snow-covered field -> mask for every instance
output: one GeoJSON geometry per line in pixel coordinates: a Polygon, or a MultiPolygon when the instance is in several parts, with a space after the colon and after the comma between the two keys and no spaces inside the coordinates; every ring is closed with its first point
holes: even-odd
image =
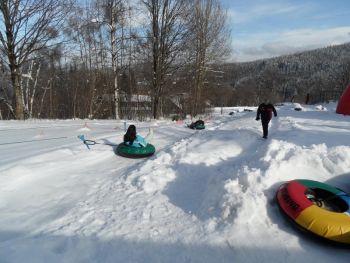
{"type": "Polygon", "coordinates": [[[350,116],[335,115],[336,104],[328,104],[326,110],[314,106],[304,106],[304,111],[294,111],[293,105],[287,104],[277,107],[278,117],[273,119],[270,126],[270,134],[267,140],[261,139],[262,131],[260,122],[255,121],[256,112],[242,111],[233,108],[217,109],[206,121],[206,129],[199,131],[189,130],[185,125],[165,120],[137,123],[138,132],[145,136],[150,126],[154,128],[153,144],[158,148],[156,154],[148,159],[127,159],[115,155],[112,146],[100,144],[93,145],[90,151],[76,136],[80,134],[99,143],[118,144],[124,133],[124,122],[99,120],[91,121],[78,120],[38,121],[0,121],[0,263],[26,262],[67,262],[71,263],[90,262],[145,262],[149,263],[194,262],[318,262],[350,262],[350,249],[333,247],[302,235],[281,215],[274,198],[278,186],[286,181],[299,178],[310,179],[328,183],[350,192],[350,116]],[[229,115],[235,109],[235,114],[229,115]]]}

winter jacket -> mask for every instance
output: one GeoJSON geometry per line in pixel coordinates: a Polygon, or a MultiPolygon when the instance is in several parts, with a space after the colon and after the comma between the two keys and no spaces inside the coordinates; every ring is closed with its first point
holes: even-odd
{"type": "Polygon", "coordinates": [[[264,121],[270,121],[272,117],[272,112],[276,118],[277,114],[276,110],[272,104],[268,103],[268,104],[263,103],[261,104],[260,104],[257,111],[257,115],[256,119],[259,120],[261,115],[261,120],[264,121]]]}
{"type": "Polygon", "coordinates": [[[136,138],[130,146],[130,142],[124,142],[124,144],[129,146],[137,148],[146,147],[148,143],[147,142],[142,136],[138,135],[136,135],[136,138]]]}

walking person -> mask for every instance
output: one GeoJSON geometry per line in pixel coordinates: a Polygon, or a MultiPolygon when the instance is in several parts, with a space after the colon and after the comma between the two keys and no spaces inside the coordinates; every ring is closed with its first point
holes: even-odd
{"type": "Polygon", "coordinates": [[[267,139],[268,135],[268,129],[269,123],[272,117],[272,112],[276,118],[277,117],[277,113],[275,107],[270,103],[264,102],[259,105],[257,112],[256,120],[258,121],[261,119],[262,126],[263,130],[263,138],[266,139],[267,139]]]}
{"type": "Polygon", "coordinates": [[[308,92],[305,99],[305,103],[306,105],[309,104],[310,99],[310,95],[308,92]]]}

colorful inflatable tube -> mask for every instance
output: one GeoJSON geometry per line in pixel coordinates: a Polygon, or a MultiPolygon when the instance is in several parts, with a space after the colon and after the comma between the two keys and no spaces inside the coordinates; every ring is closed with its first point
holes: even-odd
{"type": "Polygon", "coordinates": [[[309,180],[294,180],[280,186],[277,192],[277,201],[282,211],[299,226],[308,231],[316,235],[327,239],[333,241],[346,244],[350,244],[350,196],[343,191],[335,187],[315,181],[309,180]]]}
{"type": "Polygon", "coordinates": [[[117,154],[124,157],[133,158],[141,158],[150,156],[154,154],[155,152],[155,147],[151,144],[147,144],[147,146],[145,147],[136,147],[125,145],[124,143],[120,143],[116,149],[117,154]]]}
{"type": "Polygon", "coordinates": [[[196,129],[200,130],[201,129],[205,129],[205,125],[203,120],[198,120],[195,122],[190,123],[192,124],[187,125],[188,127],[192,129],[196,129]]]}
{"type": "Polygon", "coordinates": [[[205,129],[205,125],[203,124],[199,124],[195,126],[195,129],[199,130],[200,129],[205,129]]]}

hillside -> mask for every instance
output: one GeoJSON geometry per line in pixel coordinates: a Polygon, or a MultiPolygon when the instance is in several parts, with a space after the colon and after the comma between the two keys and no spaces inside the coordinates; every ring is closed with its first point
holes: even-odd
{"type": "Polygon", "coordinates": [[[299,102],[303,102],[307,93],[311,94],[311,102],[319,102],[329,100],[337,99],[349,82],[350,78],[350,43],[340,45],[332,46],[285,56],[251,62],[227,64],[222,66],[227,76],[225,81],[229,81],[234,88],[235,92],[233,100],[234,104],[250,104],[255,103],[251,101],[245,101],[241,97],[247,97],[247,93],[255,94],[257,98],[261,98],[261,94],[268,93],[275,100],[289,101],[293,99],[299,102]]]}

